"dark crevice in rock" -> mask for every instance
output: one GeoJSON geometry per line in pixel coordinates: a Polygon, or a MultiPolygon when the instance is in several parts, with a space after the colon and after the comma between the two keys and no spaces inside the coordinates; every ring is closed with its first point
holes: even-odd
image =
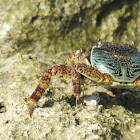
{"type": "Polygon", "coordinates": [[[79,13],[74,14],[72,18],[70,19],[68,16],[66,21],[62,26],[62,27],[63,36],[67,36],[65,35],[69,34],[69,32],[77,28],[78,27],[82,26],[83,24],[84,19],[86,14],[86,9],[83,9],[83,8],[81,5],[79,13]],[[81,19],[81,20],[78,19],[82,18],[81,19]]]}
{"type": "Polygon", "coordinates": [[[75,119],[76,125],[79,125],[80,124],[78,119],[75,119]]]}
{"type": "Polygon", "coordinates": [[[4,102],[0,102],[0,113],[5,113],[6,112],[6,108],[3,103],[4,102]]]}
{"type": "Polygon", "coordinates": [[[76,98],[73,94],[70,99],[67,99],[67,102],[72,106],[70,107],[75,106],[76,106],[76,98]]]}
{"type": "Polygon", "coordinates": [[[32,16],[31,23],[35,23],[33,22],[38,19],[39,16],[37,15],[33,17],[32,16]]]}
{"type": "MultiPolygon", "coordinates": [[[[107,3],[103,5],[102,6],[98,15],[97,16],[97,21],[96,26],[101,26],[102,22],[102,18],[103,19],[109,15],[111,13],[113,12],[111,11],[115,11],[119,9],[123,9],[121,8],[125,5],[128,5],[128,8],[131,12],[131,8],[134,7],[132,6],[138,2],[138,0],[132,0],[126,1],[128,0],[120,1],[114,0],[113,2],[107,3]]],[[[124,19],[124,21],[126,24],[129,20],[129,17],[126,19],[124,19]]],[[[121,25],[124,24],[123,22],[121,25]]]]}
{"type": "Polygon", "coordinates": [[[47,103],[46,101],[45,104],[43,104],[42,108],[53,107],[54,103],[54,101],[50,101],[50,99],[47,103]]]}

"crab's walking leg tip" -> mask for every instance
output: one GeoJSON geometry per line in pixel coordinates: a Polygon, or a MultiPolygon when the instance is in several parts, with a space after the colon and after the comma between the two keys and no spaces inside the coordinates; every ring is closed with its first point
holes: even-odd
{"type": "Polygon", "coordinates": [[[76,98],[76,102],[78,100],[85,108],[86,104],[86,102],[85,104],[83,97],[81,99],[78,95],[76,98]]]}
{"type": "Polygon", "coordinates": [[[30,101],[29,100],[28,106],[29,114],[32,119],[32,115],[34,110],[36,106],[36,102],[30,101]]]}
{"type": "Polygon", "coordinates": [[[86,105],[87,104],[83,102],[85,101],[81,101],[82,105],[85,107],[86,105]]]}
{"type": "Polygon", "coordinates": [[[33,105],[29,104],[28,106],[29,112],[30,117],[32,118],[32,115],[35,107],[33,105]]]}
{"type": "Polygon", "coordinates": [[[84,98],[82,97],[81,96],[82,104],[84,107],[87,105],[84,101],[84,98]]]}
{"type": "Polygon", "coordinates": [[[84,108],[86,105],[86,103],[83,103],[84,108]]]}

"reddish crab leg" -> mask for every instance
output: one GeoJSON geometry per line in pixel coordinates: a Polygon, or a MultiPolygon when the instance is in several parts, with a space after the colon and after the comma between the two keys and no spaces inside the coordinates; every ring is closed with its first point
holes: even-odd
{"type": "Polygon", "coordinates": [[[44,93],[47,88],[48,88],[52,74],[52,69],[47,69],[49,70],[46,70],[41,79],[37,87],[33,93],[30,97],[29,100],[29,105],[28,103],[30,117],[31,117],[34,109],[36,105],[36,104],[41,97],[44,93]]]}
{"type": "Polygon", "coordinates": [[[111,85],[113,83],[113,79],[110,75],[103,73],[102,73],[96,68],[89,65],[84,64],[80,63],[79,63],[75,65],[76,70],[81,74],[90,79],[96,82],[101,83],[107,84],[111,85]]]}
{"type": "Polygon", "coordinates": [[[51,69],[47,70],[46,70],[39,83],[37,87],[33,93],[30,97],[29,100],[29,105],[28,103],[29,108],[29,112],[30,116],[31,117],[38,101],[42,96],[45,92],[45,91],[48,87],[50,83],[51,77],[52,75],[56,75],[58,77],[62,79],[71,79],[72,77],[73,92],[76,97],[76,99],[84,105],[85,105],[81,99],[80,98],[80,74],[76,72],[76,70],[75,69],[65,65],[60,65],[58,66],[52,67],[51,69]]]}
{"type": "Polygon", "coordinates": [[[93,66],[85,65],[87,64],[77,63],[79,64],[75,65],[76,70],[81,74],[90,79],[96,81],[100,81],[102,77],[102,73],[98,70],[97,69],[92,67],[93,66]]]}
{"type": "Polygon", "coordinates": [[[76,97],[76,105],[77,103],[77,99],[84,107],[86,105],[80,97],[81,89],[81,77],[79,73],[73,68],[71,74],[72,84],[73,92],[76,97]]]}

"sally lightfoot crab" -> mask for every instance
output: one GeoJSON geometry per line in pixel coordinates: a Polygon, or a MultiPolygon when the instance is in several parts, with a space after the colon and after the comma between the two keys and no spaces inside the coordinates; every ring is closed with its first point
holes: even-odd
{"type": "Polygon", "coordinates": [[[98,84],[102,84],[111,86],[115,87],[130,88],[136,88],[140,89],[140,52],[135,48],[133,44],[118,44],[106,42],[102,42],[99,38],[98,40],[98,44],[94,47],[93,47],[91,52],[88,54],[90,54],[90,58],[91,64],[88,60],[86,56],[83,52],[82,50],[77,50],[70,53],[67,59],[60,65],[54,66],[51,68],[46,70],[43,75],[37,87],[29,99],[29,113],[31,117],[38,101],[45,92],[46,90],[49,86],[52,75],[54,75],[62,79],[71,79],[73,93],[76,97],[76,101],[77,100],[85,106],[86,105],[83,100],[80,96],[81,88],[80,89],[81,79],[81,75],[82,75],[95,82],[98,84]]]}

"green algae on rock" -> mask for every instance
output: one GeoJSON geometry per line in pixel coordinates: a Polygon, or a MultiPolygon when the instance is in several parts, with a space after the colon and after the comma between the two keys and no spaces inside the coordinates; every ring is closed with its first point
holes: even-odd
{"type": "Polygon", "coordinates": [[[4,44],[4,48],[11,48],[8,54],[11,55],[11,51],[17,50],[18,51],[26,49],[26,47],[35,50],[33,49],[40,46],[46,49],[44,51],[51,51],[56,52],[65,51],[82,48],[88,50],[96,43],[97,38],[101,38],[103,40],[119,42],[121,39],[121,42],[131,42],[132,40],[136,40],[139,47],[139,28],[140,22],[138,14],[140,2],[138,1],[128,1],[126,2],[122,1],[121,3],[114,0],[110,1],[109,0],[100,2],[96,0],[94,1],[83,1],[79,0],[73,1],[56,0],[54,1],[42,0],[43,1],[36,0],[32,1],[22,0],[16,1],[3,1],[0,8],[1,14],[0,21],[0,44],[4,44]]]}

